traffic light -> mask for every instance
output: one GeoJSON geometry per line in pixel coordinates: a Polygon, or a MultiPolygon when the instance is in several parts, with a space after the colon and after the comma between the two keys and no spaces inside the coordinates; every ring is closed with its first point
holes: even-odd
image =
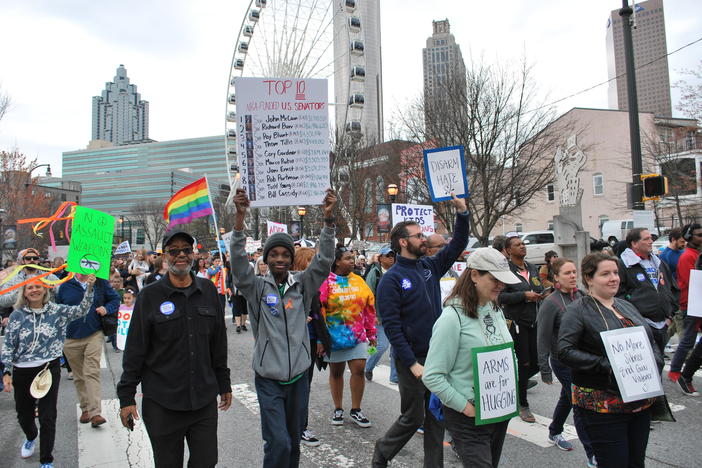
{"type": "Polygon", "coordinates": [[[643,186],[643,201],[654,200],[659,200],[660,198],[668,193],[668,185],[667,178],[659,174],[642,174],[641,178],[643,186]]]}

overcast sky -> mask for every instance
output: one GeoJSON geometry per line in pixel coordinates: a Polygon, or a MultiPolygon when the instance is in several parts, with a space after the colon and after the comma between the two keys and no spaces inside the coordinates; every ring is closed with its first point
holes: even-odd
{"type": "MultiPolygon", "coordinates": [[[[106,81],[111,81],[119,64],[125,64],[131,81],[150,104],[150,138],[160,141],[222,134],[229,67],[236,35],[248,1],[126,0],[115,2],[88,0],[24,0],[20,2],[0,1],[0,85],[13,101],[11,110],[0,123],[0,149],[16,148],[43,163],[51,163],[54,174],[60,174],[61,152],[84,148],[91,137],[91,97],[100,94],[106,81]]],[[[497,2],[454,0],[381,0],[384,103],[386,119],[422,91],[422,49],[432,30],[430,21],[448,18],[465,59],[508,62],[518,59],[524,53],[535,66],[534,71],[542,92],[555,100],[607,80],[605,33],[609,11],[622,5],[616,0],[571,1],[545,0],[504,0],[497,2]]],[[[702,0],[665,0],[667,43],[669,52],[702,36],[702,0]]],[[[680,69],[697,65],[702,57],[702,41],[670,57],[671,84],[680,79],[680,69]]],[[[607,85],[560,103],[559,111],[564,112],[573,107],[607,107],[607,85]]],[[[677,104],[677,92],[673,90],[673,105],[677,104]]]]}

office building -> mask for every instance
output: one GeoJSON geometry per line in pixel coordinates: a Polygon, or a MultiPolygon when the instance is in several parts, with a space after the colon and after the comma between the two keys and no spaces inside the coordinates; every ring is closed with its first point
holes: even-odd
{"type": "Polygon", "coordinates": [[[337,132],[344,130],[362,134],[368,144],[382,142],[384,138],[383,125],[382,59],[381,54],[380,0],[366,0],[355,2],[348,2],[344,0],[334,0],[334,11],[344,11],[348,14],[335,14],[333,21],[334,41],[334,75],[335,119],[337,132]]]}
{"type": "MultiPolygon", "coordinates": [[[[671,117],[672,110],[671,103],[669,69],[668,64],[663,0],[650,0],[635,4],[635,12],[632,16],[635,26],[632,30],[638,106],[640,112],[651,112],[660,117],[671,117]]],[[[608,20],[606,37],[608,64],[608,74],[610,79],[620,77],[610,82],[608,94],[610,109],[628,110],[628,101],[622,19],[618,9],[612,11],[608,20]]]]}
{"type": "Polygon", "coordinates": [[[106,141],[116,145],[122,145],[148,141],[149,107],[148,102],[141,99],[141,95],[137,91],[136,85],[131,84],[124,65],[120,65],[117,69],[113,82],[108,82],[101,96],[94,96],[92,106],[92,139],[106,141]]]}
{"type": "Polygon", "coordinates": [[[460,47],[451,33],[449,20],[432,21],[433,33],[426,41],[426,47],[423,51],[424,100],[427,107],[434,105],[449,93],[454,94],[465,95],[466,84],[465,79],[466,70],[460,47]],[[455,90],[451,90],[455,86],[455,90]]]}
{"type": "Polygon", "coordinates": [[[82,188],[81,205],[100,210],[116,215],[130,212],[135,205],[141,202],[153,202],[164,205],[173,194],[186,185],[206,175],[213,193],[223,185],[228,189],[228,180],[224,155],[224,136],[207,137],[80,150],[63,153],[62,173],[65,179],[80,182],[82,188]]]}

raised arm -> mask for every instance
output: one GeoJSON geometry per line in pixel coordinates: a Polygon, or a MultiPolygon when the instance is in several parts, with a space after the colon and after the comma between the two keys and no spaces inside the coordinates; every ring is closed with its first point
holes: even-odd
{"type": "MultiPolygon", "coordinates": [[[[253,268],[248,260],[245,250],[246,237],[244,231],[244,220],[250,204],[244,189],[237,189],[234,199],[236,209],[236,213],[230,247],[230,254],[231,272],[234,284],[240,291],[250,304],[256,302],[257,281],[263,281],[255,276],[253,268]]],[[[251,307],[251,312],[256,314],[259,307],[251,307]]]]}
{"type": "Polygon", "coordinates": [[[469,215],[466,206],[465,199],[459,199],[452,193],[453,200],[451,200],[456,210],[456,219],[452,238],[448,245],[431,258],[435,263],[435,270],[440,277],[444,275],[453,265],[466,247],[469,235],[469,215]]]}

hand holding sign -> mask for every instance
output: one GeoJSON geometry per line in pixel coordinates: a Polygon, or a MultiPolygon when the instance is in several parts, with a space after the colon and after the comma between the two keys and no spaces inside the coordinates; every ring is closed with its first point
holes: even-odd
{"type": "Polygon", "coordinates": [[[467,209],[467,207],[466,202],[464,198],[458,198],[455,193],[456,192],[451,191],[450,194],[452,198],[451,200],[455,208],[457,213],[464,213],[467,209]]]}

